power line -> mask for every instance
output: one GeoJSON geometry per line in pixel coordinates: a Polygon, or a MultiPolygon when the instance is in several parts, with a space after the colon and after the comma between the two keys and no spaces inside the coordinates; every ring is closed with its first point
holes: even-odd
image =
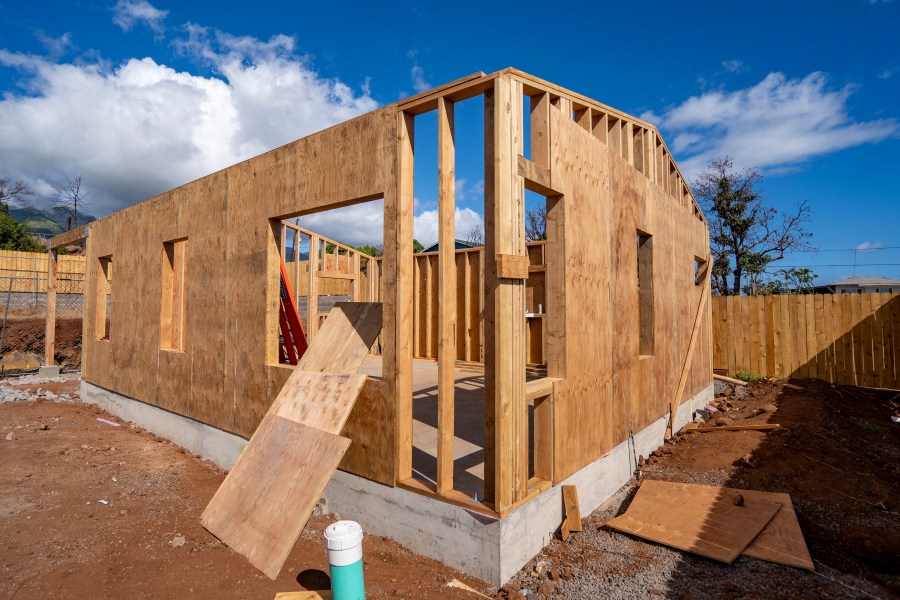
{"type": "Polygon", "coordinates": [[[880,246],[882,247],[870,248],[836,249],[801,250],[792,250],[788,251],[789,254],[800,253],[838,252],[867,252],[892,249],[900,249],[900,246],[880,246]]]}
{"type": "Polygon", "coordinates": [[[773,266],[788,268],[798,268],[821,267],[857,267],[880,266],[900,266],[900,263],[877,263],[855,264],[818,264],[796,265],[785,265],[775,262],[769,264],[773,266]]]}

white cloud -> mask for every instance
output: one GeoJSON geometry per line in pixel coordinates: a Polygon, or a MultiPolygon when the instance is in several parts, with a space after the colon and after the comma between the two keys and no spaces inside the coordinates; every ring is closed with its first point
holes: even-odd
{"type": "Polygon", "coordinates": [[[118,0],[113,9],[113,22],[127,33],[138,23],[143,23],[157,35],[161,35],[163,31],[163,23],[169,11],[156,8],[146,0],[118,0]]]}
{"type": "Polygon", "coordinates": [[[383,219],[384,213],[383,200],[378,200],[304,216],[300,218],[301,226],[311,230],[325,237],[354,246],[371,245],[379,245],[383,243],[383,219]]]}
{"type": "Polygon", "coordinates": [[[847,102],[854,88],[829,89],[827,77],[821,73],[815,72],[801,79],[789,79],[782,73],[773,73],[754,86],[730,92],[719,90],[705,92],[667,109],[657,120],[668,137],[677,140],[680,166],[688,177],[693,177],[713,159],[728,155],[733,157],[738,167],[755,166],[766,169],[782,169],[794,166],[812,157],[864,144],[877,142],[897,134],[900,128],[895,118],[858,122],[850,116],[847,102]]]}
{"type": "Polygon", "coordinates": [[[425,91],[432,88],[431,84],[424,79],[424,69],[416,63],[411,69],[411,75],[413,87],[417,93],[425,91]]]}
{"type": "Polygon", "coordinates": [[[721,64],[726,71],[731,73],[735,73],[740,71],[743,69],[744,65],[743,61],[734,59],[735,60],[730,60],[722,61],[721,64]]]}
{"type": "MultiPolygon", "coordinates": [[[[438,240],[439,221],[437,209],[423,211],[414,218],[414,235],[426,248],[438,240]]],[[[455,212],[455,224],[456,238],[465,239],[471,231],[476,228],[484,229],[484,224],[482,216],[470,208],[457,208],[455,212]]]]}
{"type": "Polygon", "coordinates": [[[36,189],[46,189],[63,172],[81,172],[90,195],[92,214],[103,215],[377,107],[377,103],[365,92],[358,93],[339,80],[320,77],[305,58],[294,54],[292,38],[277,35],[267,41],[249,37],[237,37],[192,26],[182,46],[207,62],[218,76],[201,76],[167,67],[151,58],[133,58],[115,65],[103,61],[67,63],[0,49],[0,66],[19,69],[27,94],[0,96],[0,158],[5,176],[30,182],[36,189]]]}
{"type": "Polygon", "coordinates": [[[484,187],[484,181],[480,180],[470,185],[465,177],[455,179],[455,200],[457,201],[476,200],[483,199],[484,187]]]}
{"type": "Polygon", "coordinates": [[[71,34],[68,32],[57,38],[45,34],[41,29],[35,32],[36,37],[46,49],[49,56],[53,58],[57,58],[67,53],[69,50],[74,48],[71,38],[71,34]]]}
{"type": "Polygon", "coordinates": [[[863,242],[855,247],[855,251],[865,251],[880,250],[885,248],[887,246],[882,242],[863,242]]]}
{"type": "Polygon", "coordinates": [[[881,71],[878,75],[878,78],[884,80],[890,79],[896,71],[896,69],[892,69],[886,68],[881,71]]]}
{"type": "MultiPolygon", "coordinates": [[[[378,245],[383,243],[383,201],[379,200],[304,216],[300,218],[301,226],[335,240],[356,246],[369,244],[378,245]]],[[[414,237],[427,247],[438,241],[439,220],[437,208],[423,211],[414,216],[414,237]]],[[[455,214],[456,238],[465,239],[474,228],[484,229],[484,221],[480,214],[469,208],[457,208],[455,214]]]]}

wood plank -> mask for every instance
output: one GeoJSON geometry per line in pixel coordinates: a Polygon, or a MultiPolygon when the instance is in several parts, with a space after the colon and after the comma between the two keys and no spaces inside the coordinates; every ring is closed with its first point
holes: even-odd
{"type": "Polygon", "coordinates": [[[523,177],[525,188],[536,193],[546,196],[555,196],[560,194],[554,189],[551,172],[549,168],[540,166],[536,163],[521,156],[517,157],[518,172],[519,176],[523,177]]]}
{"type": "Polygon", "coordinates": [[[829,354],[826,342],[826,329],[829,329],[829,325],[826,321],[825,296],[821,294],[811,296],[814,306],[814,324],[816,369],[814,377],[823,380],[827,380],[829,364],[829,354]]]}
{"type": "Polygon", "coordinates": [[[84,226],[71,229],[71,230],[53,237],[49,241],[49,246],[50,250],[54,250],[81,242],[87,239],[90,234],[90,228],[89,224],[84,226]]]}
{"type": "Polygon", "coordinates": [[[57,277],[58,264],[56,250],[48,250],[47,259],[46,308],[45,343],[45,348],[44,365],[55,365],[56,305],[57,277]]]}
{"type": "Polygon", "coordinates": [[[297,369],[303,371],[337,373],[356,373],[361,365],[382,328],[382,307],[381,303],[359,302],[341,302],[334,305],[318,333],[297,365],[297,369]]]}
{"type": "Polygon", "coordinates": [[[497,277],[501,279],[510,279],[523,280],[528,278],[529,270],[528,259],[526,256],[505,254],[497,254],[495,257],[497,273],[497,277]]]}
{"type": "Polygon", "coordinates": [[[577,492],[577,487],[574,485],[562,485],[562,493],[564,509],[564,519],[561,527],[562,539],[567,540],[571,532],[579,532],[583,530],[577,492]]]}
{"type": "Polygon", "coordinates": [[[332,600],[333,596],[331,590],[320,590],[316,591],[302,591],[282,592],[276,594],[274,600],[332,600]]]}
{"type": "Polygon", "coordinates": [[[438,282],[439,286],[438,329],[438,406],[437,493],[445,493],[453,488],[454,402],[454,370],[457,353],[456,343],[457,325],[457,273],[455,253],[455,154],[454,105],[440,98],[438,102],[438,125],[439,255],[438,282]]]}
{"type": "Polygon", "coordinates": [[[314,341],[317,335],[319,322],[318,313],[318,300],[319,296],[318,283],[318,273],[320,269],[319,251],[320,249],[320,238],[314,235],[310,237],[309,246],[308,274],[309,278],[308,282],[307,305],[307,335],[310,342],[314,341]]]}
{"type": "Polygon", "coordinates": [[[201,525],[272,579],[276,578],[351,441],[275,415],[267,415],[201,516],[201,525]]]}
{"type": "Polygon", "coordinates": [[[808,378],[815,378],[817,374],[817,358],[816,337],[815,330],[817,322],[815,313],[814,296],[810,294],[800,295],[804,310],[806,337],[806,352],[804,356],[805,367],[806,367],[805,373],[808,378]]]}
{"type": "Polygon", "coordinates": [[[692,427],[688,426],[685,431],[699,432],[702,433],[720,431],[736,431],[755,430],[757,431],[772,430],[780,428],[780,424],[765,423],[767,424],[756,424],[738,425],[726,426],[704,427],[692,427]]]}
{"type": "Polygon", "coordinates": [[[774,517],[781,507],[780,503],[762,500],[746,502],[741,506],[735,504],[738,495],[742,495],[742,491],[716,487],[645,480],[624,514],[609,521],[605,524],[614,529],[730,564],[744,551],[774,517]]]}
{"type": "Polygon", "coordinates": [[[844,382],[844,346],[842,338],[843,330],[843,314],[841,296],[832,294],[830,298],[832,309],[832,327],[828,334],[833,348],[833,365],[829,382],[833,384],[838,384],[844,382]]]}
{"type": "Polygon", "coordinates": [[[884,330],[883,315],[881,311],[881,307],[884,301],[882,294],[878,293],[868,294],[870,299],[872,314],[871,318],[872,322],[873,346],[873,374],[872,385],[875,387],[885,387],[884,336],[884,330]]]}
{"type": "Polygon", "coordinates": [[[294,369],[270,408],[269,413],[336,435],[340,434],[346,422],[366,380],[366,376],[362,374],[339,374],[311,372],[294,369]]]}
{"type": "Polygon", "coordinates": [[[814,564],[807,547],[789,494],[766,492],[751,490],[739,490],[745,499],[752,502],[767,501],[781,503],[781,508],[772,520],[744,551],[742,555],[814,571],[814,564]]]}

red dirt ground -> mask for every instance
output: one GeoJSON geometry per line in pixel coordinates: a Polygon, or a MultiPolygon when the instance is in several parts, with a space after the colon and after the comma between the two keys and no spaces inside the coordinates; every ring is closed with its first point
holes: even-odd
{"type": "MultiPolygon", "coordinates": [[[[39,401],[0,404],[0,598],[180,598],[191,595],[208,598],[273,598],[277,592],[328,588],[327,563],[323,540],[324,528],[337,518],[333,515],[313,517],[274,583],[200,526],[199,516],[224,478],[224,471],[149,433],[124,424],[117,428],[95,420],[99,417],[122,422],[88,404],[39,401]],[[183,546],[172,542],[184,536],[183,546]],[[5,440],[9,432],[15,439],[5,440]]],[[[453,570],[436,561],[415,555],[390,540],[375,536],[364,537],[364,561],[368,598],[473,598],[471,593],[442,587],[455,577],[484,592],[485,584],[453,570]]],[[[19,387],[75,394],[78,381],[62,385],[35,384],[19,387]]]]}
{"type": "MultiPolygon", "coordinates": [[[[15,352],[43,357],[46,328],[46,321],[41,318],[9,318],[3,342],[3,349],[4,354],[15,352]]],[[[55,356],[57,364],[66,367],[79,365],[81,358],[82,330],[82,319],[58,319],[56,325],[56,347],[55,356]]]]}

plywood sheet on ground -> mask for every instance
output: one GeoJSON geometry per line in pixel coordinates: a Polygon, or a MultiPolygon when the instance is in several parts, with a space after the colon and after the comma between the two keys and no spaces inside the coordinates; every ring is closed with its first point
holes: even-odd
{"type": "Polygon", "coordinates": [[[336,435],[341,433],[366,379],[365,374],[340,374],[308,372],[295,369],[271,406],[269,413],[336,435]]]}
{"type": "Polygon", "coordinates": [[[224,543],[245,557],[271,579],[275,579],[348,447],[350,440],[269,413],[265,418],[201,517],[201,524],[224,543]]]}
{"type": "Polygon", "coordinates": [[[733,562],[758,535],[773,518],[781,507],[781,503],[745,496],[742,506],[734,503],[741,491],[724,488],[648,480],[643,482],[626,513],[606,523],[612,528],[650,540],[728,563],[733,562]]]}
{"type": "Polygon", "coordinates": [[[348,374],[357,372],[382,328],[382,303],[347,302],[335,304],[325,321],[314,337],[309,347],[297,365],[297,369],[304,371],[348,374]]]}
{"type": "Polygon", "coordinates": [[[781,503],[782,507],[771,521],[748,547],[744,550],[743,555],[778,563],[810,570],[814,570],[814,565],[807,547],[795,512],[789,494],[765,492],[749,490],[738,490],[747,500],[754,502],[759,500],[777,502],[781,503]]]}

